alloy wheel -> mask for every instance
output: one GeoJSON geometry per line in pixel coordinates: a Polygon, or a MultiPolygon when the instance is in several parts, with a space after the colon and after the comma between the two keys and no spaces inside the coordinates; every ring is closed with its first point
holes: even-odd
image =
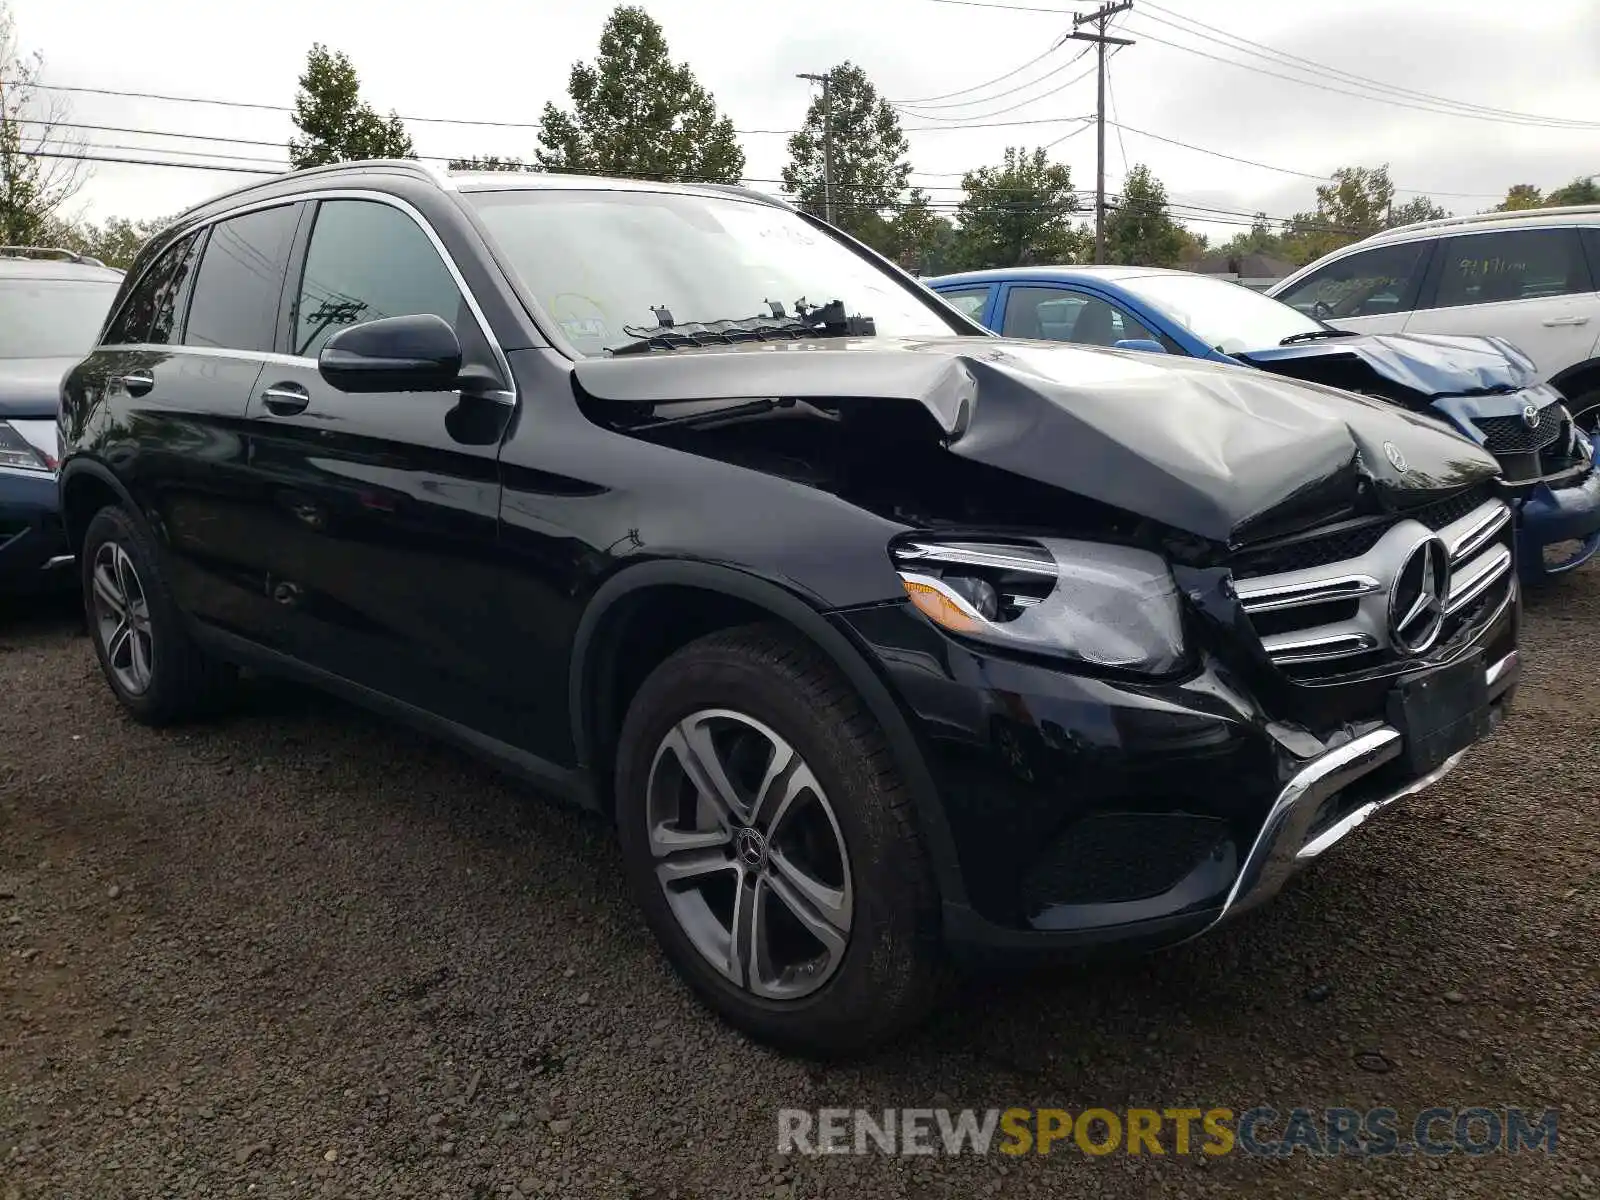
{"type": "Polygon", "coordinates": [[[811,769],[789,743],[765,724],[732,710],[705,709],[682,719],[665,735],[654,756],[647,785],[648,838],[657,878],[674,918],[695,948],[724,978],[756,996],[772,1000],[796,1000],[818,991],[841,965],[848,942],[854,905],[849,860],[836,814],[811,769]]]}
{"type": "Polygon", "coordinates": [[[118,684],[129,694],[141,695],[147,691],[153,678],[154,649],[148,601],[134,564],[124,548],[118,542],[108,541],[101,544],[95,555],[92,574],[92,599],[97,634],[108,665],[118,684]]]}

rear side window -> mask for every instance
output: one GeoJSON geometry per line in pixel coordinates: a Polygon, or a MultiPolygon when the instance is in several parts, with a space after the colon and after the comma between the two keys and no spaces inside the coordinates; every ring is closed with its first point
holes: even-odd
{"type": "Polygon", "coordinates": [[[156,313],[169,291],[168,286],[190,255],[196,239],[192,236],[181,240],[168,247],[138,281],[122,305],[102,340],[105,345],[135,345],[148,342],[156,313]]]}
{"type": "Polygon", "coordinates": [[[1593,290],[1578,230],[1572,226],[1551,228],[1516,230],[1451,237],[1443,242],[1435,307],[1449,307],[1545,298],[1593,290]]]}
{"type": "Polygon", "coordinates": [[[293,354],[314,358],[328,339],[345,326],[396,316],[432,313],[451,323],[469,355],[479,332],[452,276],[430,239],[409,215],[390,205],[371,201],[338,200],[321,203],[316,216],[294,314],[293,354]]]}
{"type": "Polygon", "coordinates": [[[1412,310],[1415,305],[1425,253],[1430,244],[1426,239],[1371,249],[1346,256],[1309,275],[1276,298],[1302,312],[1320,319],[1372,316],[1412,310]]]}
{"type": "Polygon", "coordinates": [[[943,299],[971,319],[981,322],[992,289],[989,285],[980,287],[946,290],[939,292],[943,299]]]}
{"type": "Polygon", "coordinates": [[[210,229],[195,282],[183,341],[188,345],[261,352],[273,350],[284,274],[299,208],[290,204],[220,221],[210,229]]]}
{"type": "Polygon", "coordinates": [[[155,300],[154,319],[146,339],[149,343],[164,345],[172,342],[180,324],[185,300],[189,293],[189,284],[198,259],[202,237],[196,233],[173,248],[178,254],[167,272],[155,300]]]}

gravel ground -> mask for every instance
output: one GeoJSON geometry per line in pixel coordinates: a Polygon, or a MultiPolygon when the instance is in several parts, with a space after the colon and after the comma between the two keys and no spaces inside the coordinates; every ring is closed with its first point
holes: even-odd
{"type": "Polygon", "coordinates": [[[0,615],[0,1199],[189,1196],[711,1197],[716,1196],[1600,1196],[1600,705],[1588,651],[1600,622],[1600,570],[1588,569],[1530,602],[1525,643],[1532,664],[1513,720],[1448,781],[1365,829],[1252,917],[1202,943],[1129,964],[970,986],[924,1030],[877,1062],[825,1069],[778,1057],[730,1032],[695,1004],[662,963],[624,892],[618,855],[598,822],[542,801],[455,752],[296,688],[254,686],[241,713],[208,728],[152,733],[119,714],[73,617],[58,606],[0,615]],[[1377,1161],[1108,1155],[794,1158],[775,1154],[777,1107],[1250,1106],[1393,1106],[1403,1121],[1429,1105],[1559,1107],[1559,1152],[1377,1161]]]}

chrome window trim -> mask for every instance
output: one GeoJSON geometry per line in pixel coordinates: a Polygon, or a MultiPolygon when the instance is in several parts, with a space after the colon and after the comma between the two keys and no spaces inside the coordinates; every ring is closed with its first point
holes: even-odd
{"type": "MultiPolygon", "coordinates": [[[[515,382],[507,356],[491,328],[483,309],[452,256],[432,226],[418,209],[403,198],[371,189],[351,188],[314,189],[247,202],[203,219],[184,231],[185,237],[227,220],[254,212],[293,204],[329,200],[352,200],[382,203],[399,210],[409,217],[425,235],[439,256],[465,300],[494,357],[509,390],[481,393],[486,398],[512,405],[516,402],[515,382]]],[[[245,356],[281,365],[317,367],[317,359],[277,353],[190,346],[184,343],[147,345],[98,345],[94,351],[132,349],[190,353],[216,352],[233,356],[245,356]]],[[[310,241],[308,237],[305,250],[309,255],[310,241]]]]}

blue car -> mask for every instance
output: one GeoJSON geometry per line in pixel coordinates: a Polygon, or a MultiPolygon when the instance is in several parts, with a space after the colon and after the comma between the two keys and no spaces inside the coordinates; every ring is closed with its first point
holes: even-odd
{"type": "Polygon", "coordinates": [[[1600,551],[1600,473],[1594,469],[1592,435],[1574,423],[1559,392],[1540,382],[1533,362],[1501,338],[1433,335],[1363,335],[1333,328],[1287,305],[1225,279],[1154,267],[1018,267],[925,279],[925,283],[966,314],[1004,335],[1193,357],[1241,365],[1376,396],[1437,416],[1499,459],[1503,481],[1519,507],[1519,560],[1524,580],[1531,583],[1579,567],[1600,551]]]}

